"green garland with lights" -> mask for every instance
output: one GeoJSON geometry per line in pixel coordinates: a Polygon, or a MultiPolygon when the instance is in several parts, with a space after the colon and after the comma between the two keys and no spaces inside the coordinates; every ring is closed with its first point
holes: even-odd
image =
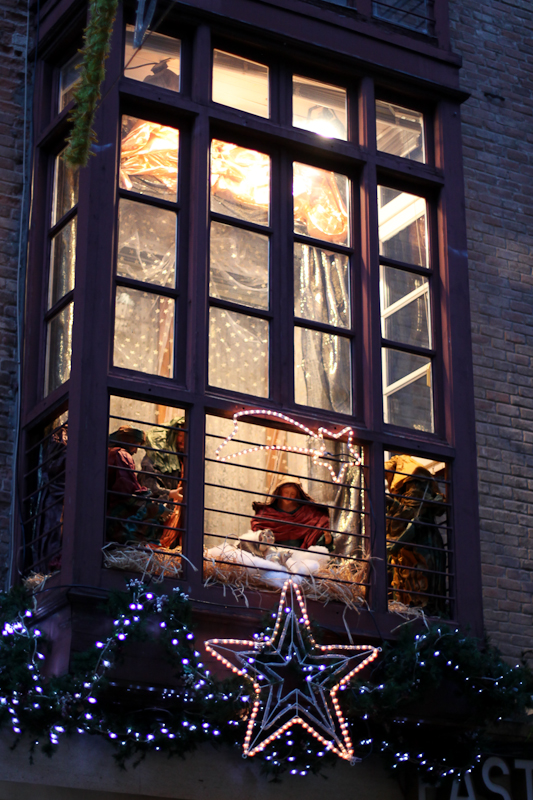
{"type": "MultiPolygon", "coordinates": [[[[157,595],[139,581],[131,581],[126,592],[110,598],[103,612],[109,620],[109,634],[85,652],[73,656],[70,674],[44,680],[42,669],[49,645],[34,620],[33,598],[19,588],[0,596],[0,726],[13,730],[15,745],[25,735],[32,754],[39,747],[50,756],[58,747],[62,737],[74,734],[95,735],[108,739],[114,747],[116,760],[122,767],[131,759],[139,760],[152,750],[182,756],[207,741],[241,747],[251,703],[249,679],[241,678],[219,681],[203,665],[200,652],[195,649],[189,598],[178,589],[167,595],[157,595]],[[154,626],[159,630],[158,640],[176,676],[172,686],[144,691],[113,682],[113,669],[125,653],[128,642],[153,636],[154,626]]],[[[359,680],[353,679],[340,697],[358,760],[381,752],[395,772],[415,766],[427,782],[459,777],[474,766],[484,752],[488,730],[502,720],[522,714],[531,702],[533,674],[524,664],[513,667],[503,662],[496,649],[445,625],[434,625],[415,635],[407,628],[398,642],[385,644],[381,655],[359,680]],[[457,704],[456,715],[450,720],[428,712],[426,706],[444,683],[457,704]]],[[[261,754],[263,772],[275,780],[285,772],[294,775],[318,773],[338,760],[302,730],[293,730],[272,743],[261,754]]]]}
{"type": "Polygon", "coordinates": [[[71,133],[67,139],[68,145],[64,155],[65,161],[73,166],[86,166],[90,153],[91,144],[96,142],[97,137],[92,127],[97,107],[101,97],[101,85],[105,76],[105,62],[109,54],[111,37],[119,0],[89,0],[89,21],[85,31],[80,70],[80,79],[74,94],[76,104],[69,118],[72,125],[71,133]]]}

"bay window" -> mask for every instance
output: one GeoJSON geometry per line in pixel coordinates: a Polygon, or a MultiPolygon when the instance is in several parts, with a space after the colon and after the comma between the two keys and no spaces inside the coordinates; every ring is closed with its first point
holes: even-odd
{"type": "MultiPolygon", "coordinates": [[[[239,602],[226,592],[275,590],[288,572],[302,582],[310,598],[343,602],[359,613],[352,624],[371,630],[367,607],[388,627],[389,611],[459,618],[469,612],[458,602],[464,579],[465,525],[456,521],[468,487],[455,436],[449,348],[443,346],[451,318],[447,261],[442,252],[447,223],[443,199],[448,179],[433,131],[438,114],[428,97],[412,99],[413,89],[402,83],[394,93],[360,71],[343,70],[332,57],[322,71],[301,50],[283,56],[251,38],[239,43],[192,19],[148,34],[140,50],[133,47],[133,26],[118,21],[98,120],[101,146],[80,175],[79,204],[77,176],[44,141],[40,158],[53,161],[53,211],[48,231],[51,250],[45,318],[45,381],[28,377],[36,402],[27,410],[27,450],[69,411],[69,431],[58,422],[68,454],[67,488],[58,482],[57,498],[75,487],[61,517],[62,557],[25,557],[41,535],[36,521],[41,501],[30,504],[18,564],[20,572],[56,573],[103,587],[120,585],[121,571],[186,582],[198,602],[239,602]],[[252,537],[258,508],[277,508],[280,481],[298,487],[297,507],[320,510],[290,536],[252,537]],[[81,481],[90,481],[91,499],[82,492],[81,481]]],[[[66,133],[61,100],[57,120],[57,143],[66,133]]],[[[44,452],[27,467],[43,474],[44,452]]],[[[35,275],[42,268],[32,242],[35,275]]]]}

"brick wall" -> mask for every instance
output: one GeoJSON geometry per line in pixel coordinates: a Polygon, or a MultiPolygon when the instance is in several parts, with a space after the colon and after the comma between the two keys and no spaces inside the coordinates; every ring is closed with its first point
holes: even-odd
{"type": "Polygon", "coordinates": [[[463,56],[462,87],[472,95],[463,107],[463,137],[473,336],[485,622],[488,633],[507,657],[514,659],[526,648],[533,648],[533,440],[533,228],[533,9],[530,0],[450,0],[452,48],[463,56]]]}
{"type": "Polygon", "coordinates": [[[22,187],[24,72],[26,37],[27,3],[23,0],[1,0],[0,5],[0,587],[3,588],[8,551],[10,506],[12,494],[12,468],[15,390],[16,386],[16,291],[22,187]]]}

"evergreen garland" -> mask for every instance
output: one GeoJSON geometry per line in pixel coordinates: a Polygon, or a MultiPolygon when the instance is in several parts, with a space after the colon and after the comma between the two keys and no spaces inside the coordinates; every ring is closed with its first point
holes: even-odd
{"type": "MultiPolygon", "coordinates": [[[[47,643],[35,623],[31,597],[19,588],[0,596],[0,727],[12,727],[16,744],[25,733],[32,753],[38,747],[50,755],[57,749],[61,737],[72,733],[98,735],[113,743],[116,761],[122,766],[130,759],[140,760],[151,750],[182,756],[205,741],[241,747],[251,703],[250,681],[235,677],[223,682],[215,679],[203,665],[200,652],[195,650],[189,598],[177,589],[168,596],[154,594],[139,581],[131,581],[126,592],[111,597],[103,610],[109,621],[109,635],[83,653],[73,655],[70,674],[44,680],[41,667],[46,658],[47,643]],[[145,692],[112,682],[113,668],[121,660],[128,642],[154,637],[154,626],[159,630],[158,639],[177,679],[172,686],[145,692]]],[[[445,625],[432,625],[426,632],[415,635],[407,629],[398,642],[385,644],[379,660],[358,680],[354,680],[340,697],[358,759],[381,751],[395,772],[414,765],[427,782],[458,778],[475,765],[486,748],[487,731],[501,719],[521,714],[531,704],[533,673],[524,665],[512,667],[502,661],[497,650],[445,625]],[[458,702],[455,716],[427,706],[445,683],[447,697],[458,702]]],[[[318,773],[338,760],[302,731],[293,729],[272,743],[262,754],[262,770],[275,781],[285,772],[295,775],[318,773]]]]}
{"type": "Polygon", "coordinates": [[[110,41],[118,4],[118,0],[89,0],[89,21],[84,36],[84,42],[82,50],[83,59],[80,68],[80,79],[74,95],[76,104],[69,118],[73,128],[67,140],[68,144],[64,157],[66,162],[73,166],[86,166],[90,153],[91,143],[96,142],[96,135],[92,127],[98,103],[101,97],[100,88],[105,76],[105,62],[110,50],[110,41]]]}

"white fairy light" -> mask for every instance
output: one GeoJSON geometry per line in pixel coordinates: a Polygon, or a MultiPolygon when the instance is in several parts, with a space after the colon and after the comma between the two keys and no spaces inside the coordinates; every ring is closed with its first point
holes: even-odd
{"type": "Polygon", "coordinates": [[[238,676],[252,678],[255,697],[250,714],[243,744],[243,754],[249,757],[259,753],[294,726],[298,725],[341,759],[354,761],[354,751],[347,725],[337,698],[338,691],[344,688],[355,674],[377,657],[380,649],[369,645],[318,645],[312,635],[310,623],[303,597],[297,584],[288,579],[283,586],[272,636],[263,640],[213,639],[205,641],[206,650],[238,676]],[[284,677],[278,673],[290,662],[296,663],[303,672],[308,667],[318,667],[317,672],[301,682],[301,688],[294,689],[283,695],[284,677]],[[366,653],[366,657],[351,669],[351,661],[366,653]],[[325,686],[333,676],[339,679],[330,690],[325,686]],[[244,668],[233,663],[218,650],[231,655],[244,668]],[[305,632],[312,651],[305,645],[302,628],[305,632]],[[286,606],[286,598],[289,591],[291,595],[290,607],[286,606]],[[236,645],[248,648],[240,651],[231,649],[236,645]],[[326,665],[317,663],[319,658],[328,660],[326,665]],[[353,655],[341,655],[338,651],[353,653],[353,655]],[[254,735],[256,720],[259,729],[254,735]],[[281,718],[291,715],[281,724],[281,718]],[[297,602],[299,610],[293,610],[297,602]]]}
{"type": "Polygon", "coordinates": [[[324,427],[319,427],[316,433],[305,425],[282,413],[266,409],[250,409],[237,412],[233,415],[233,430],[215,450],[215,459],[222,462],[226,462],[251,453],[262,451],[278,451],[291,452],[312,457],[314,464],[322,466],[329,471],[332,481],[338,484],[342,483],[346,471],[350,463],[344,463],[337,475],[331,465],[323,460],[327,452],[324,436],[337,441],[347,434],[347,449],[352,459],[352,463],[358,466],[362,465],[362,459],[353,444],[355,433],[352,427],[347,426],[339,432],[335,433],[324,427]],[[238,432],[238,420],[245,416],[262,416],[279,419],[295,427],[307,435],[321,442],[317,448],[311,448],[277,444],[261,445],[243,449],[237,452],[223,456],[220,455],[221,451],[234,439],[238,432]]]}

